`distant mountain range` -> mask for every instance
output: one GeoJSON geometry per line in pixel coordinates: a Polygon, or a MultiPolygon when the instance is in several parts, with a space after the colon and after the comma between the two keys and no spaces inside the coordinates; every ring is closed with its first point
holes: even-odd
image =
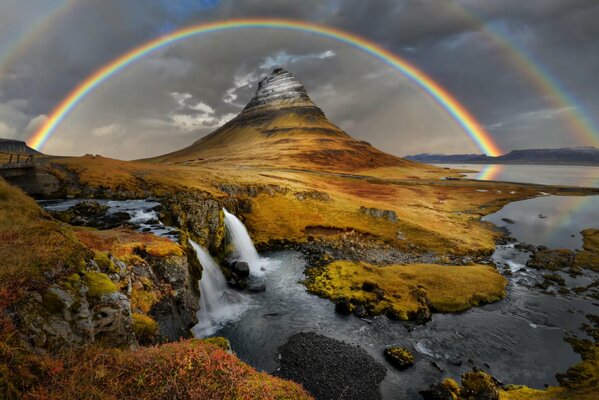
{"type": "Polygon", "coordinates": [[[25,142],[19,140],[9,139],[4,139],[0,138],[0,153],[26,154],[41,154],[41,153],[27,146],[25,142]]]}
{"type": "Polygon", "coordinates": [[[451,155],[426,153],[411,155],[404,157],[409,160],[432,164],[453,164],[457,163],[472,164],[526,164],[549,165],[599,165],[599,149],[591,146],[583,147],[561,148],[555,149],[537,149],[515,150],[503,155],[495,157],[479,154],[455,154],[451,155]]]}

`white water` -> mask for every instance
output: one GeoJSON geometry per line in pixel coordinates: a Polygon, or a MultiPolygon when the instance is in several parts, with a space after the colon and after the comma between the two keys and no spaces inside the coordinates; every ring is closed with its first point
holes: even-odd
{"type": "Polygon", "coordinates": [[[250,268],[250,274],[254,276],[260,276],[264,274],[264,265],[266,264],[259,256],[255,248],[247,230],[243,223],[234,215],[223,209],[225,217],[225,223],[229,237],[237,253],[239,260],[247,262],[250,268]]]}
{"type": "Polygon", "coordinates": [[[213,334],[227,323],[238,319],[249,306],[249,299],[237,292],[229,288],[225,278],[218,264],[205,249],[192,240],[189,240],[197,255],[199,261],[202,266],[202,277],[199,282],[200,290],[200,309],[198,313],[199,323],[192,328],[193,333],[195,337],[206,337],[213,334]]]}

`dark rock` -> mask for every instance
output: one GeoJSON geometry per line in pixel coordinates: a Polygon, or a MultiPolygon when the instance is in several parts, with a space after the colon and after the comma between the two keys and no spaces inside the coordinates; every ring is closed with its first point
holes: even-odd
{"type": "Polygon", "coordinates": [[[357,305],[354,310],[354,314],[359,317],[363,317],[367,315],[367,313],[366,308],[362,305],[357,305]]]}
{"type": "Polygon", "coordinates": [[[446,379],[441,383],[439,383],[430,385],[428,389],[419,392],[425,400],[458,400],[460,393],[460,389],[458,384],[452,379],[446,379]]]}
{"type": "Polygon", "coordinates": [[[258,293],[263,292],[266,290],[266,286],[263,284],[256,283],[252,283],[247,286],[247,290],[253,293],[258,293]]]}
{"type": "Polygon", "coordinates": [[[230,266],[230,270],[236,275],[241,278],[246,278],[249,276],[250,272],[249,264],[247,262],[239,261],[234,261],[230,266]]]}
{"type": "Polygon", "coordinates": [[[320,335],[313,333],[300,333],[290,337],[286,344],[280,348],[280,358],[281,368],[276,374],[282,377],[300,383],[317,399],[342,399],[346,400],[381,399],[381,395],[378,388],[379,384],[385,377],[386,369],[378,363],[364,350],[358,347],[320,335]]]}
{"type": "Polygon", "coordinates": [[[515,223],[512,219],[506,218],[501,218],[502,221],[509,224],[513,224],[515,223]]]}
{"type": "Polygon", "coordinates": [[[370,281],[364,281],[362,285],[362,290],[366,291],[367,292],[371,292],[378,288],[378,284],[374,282],[370,281]]]}
{"type": "Polygon", "coordinates": [[[348,298],[341,298],[336,302],[335,307],[335,312],[336,312],[343,315],[348,315],[352,313],[353,307],[348,298]]]}
{"type": "Polygon", "coordinates": [[[393,346],[394,347],[389,347],[384,350],[384,355],[387,361],[392,365],[398,369],[403,370],[413,366],[414,362],[414,357],[412,353],[406,348],[393,346]]]}

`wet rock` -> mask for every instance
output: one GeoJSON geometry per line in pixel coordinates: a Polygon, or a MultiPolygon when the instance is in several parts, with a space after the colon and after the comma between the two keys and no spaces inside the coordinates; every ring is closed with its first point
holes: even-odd
{"type": "Polygon", "coordinates": [[[348,315],[352,313],[353,309],[353,307],[348,298],[342,298],[338,300],[337,300],[335,304],[335,312],[344,315],[348,315]]]}
{"type": "Polygon", "coordinates": [[[479,370],[479,371],[468,372],[462,375],[462,388],[460,392],[462,397],[474,400],[499,400],[499,392],[495,383],[491,375],[479,370]]]}
{"type": "Polygon", "coordinates": [[[102,205],[95,201],[83,201],[75,205],[64,211],[58,211],[50,212],[54,217],[71,225],[92,227],[100,229],[109,229],[121,226],[130,220],[130,215],[125,212],[119,212],[111,214],[107,214],[108,206],[102,205]]]}
{"type": "Polygon", "coordinates": [[[250,272],[249,264],[246,262],[240,261],[236,261],[230,264],[230,268],[231,272],[235,274],[237,277],[242,278],[246,278],[249,276],[250,272]]]}
{"type": "Polygon", "coordinates": [[[458,384],[452,379],[446,379],[441,383],[439,383],[430,385],[428,389],[419,392],[424,400],[456,400],[460,399],[460,388],[458,384]]]}
{"type": "Polygon", "coordinates": [[[542,249],[540,245],[536,252],[527,263],[528,267],[536,269],[544,269],[552,271],[556,271],[566,269],[570,269],[574,264],[576,255],[573,251],[566,249],[551,250],[547,249],[542,249]]]}
{"type": "Polygon", "coordinates": [[[378,388],[379,384],[385,377],[386,369],[378,363],[365,351],[361,348],[314,333],[300,333],[290,337],[286,344],[280,348],[280,358],[281,368],[275,373],[282,377],[300,383],[317,399],[343,399],[347,400],[356,399],[380,399],[381,395],[378,388]]]}
{"type": "Polygon", "coordinates": [[[526,243],[520,242],[521,243],[516,243],[514,246],[514,248],[522,251],[526,251],[534,253],[537,250],[535,246],[526,243]]]}
{"type": "Polygon", "coordinates": [[[398,369],[403,370],[413,366],[414,362],[414,357],[412,353],[407,349],[402,347],[393,346],[385,349],[384,351],[384,355],[387,361],[392,365],[398,369]]]}
{"type": "Polygon", "coordinates": [[[515,223],[512,219],[506,218],[501,218],[502,221],[509,224],[513,224],[515,223]]]}
{"type": "Polygon", "coordinates": [[[247,286],[247,290],[253,293],[258,293],[263,292],[266,290],[266,286],[264,284],[256,283],[252,283],[247,286]]]}
{"type": "Polygon", "coordinates": [[[367,311],[365,307],[362,305],[357,305],[354,310],[354,314],[359,317],[364,317],[367,315],[367,311]]]}

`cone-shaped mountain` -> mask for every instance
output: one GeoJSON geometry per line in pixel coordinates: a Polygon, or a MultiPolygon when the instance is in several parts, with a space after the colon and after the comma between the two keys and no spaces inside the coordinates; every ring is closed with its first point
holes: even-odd
{"type": "Polygon", "coordinates": [[[243,165],[320,169],[343,171],[386,166],[414,165],[415,163],[387,154],[376,149],[366,142],[355,140],[327,119],[323,111],[312,101],[303,85],[290,73],[278,67],[259,83],[255,96],[249,101],[240,114],[212,133],[200,139],[186,148],[151,160],[193,165],[197,163],[218,162],[225,162],[243,165]]]}

